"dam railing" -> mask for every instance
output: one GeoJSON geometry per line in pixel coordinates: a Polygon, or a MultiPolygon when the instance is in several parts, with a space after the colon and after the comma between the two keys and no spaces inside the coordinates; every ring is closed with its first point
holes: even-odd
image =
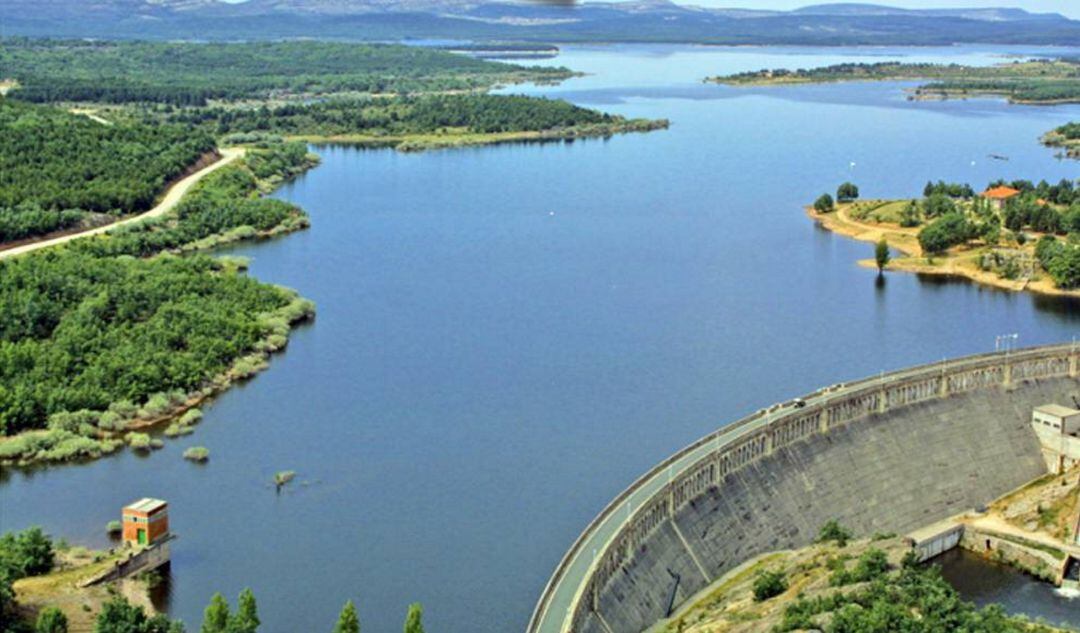
{"type": "Polygon", "coordinates": [[[619,494],[588,525],[561,560],[544,589],[530,619],[526,633],[564,633],[571,630],[595,605],[596,594],[630,557],[639,543],[675,512],[730,474],[782,447],[868,415],[976,389],[1010,386],[1018,381],[1077,376],[1079,347],[1074,343],[976,355],[909,368],[830,387],[758,411],[701,438],[660,462],[619,494]],[[643,493],[648,497],[633,509],[629,501],[643,493]]]}

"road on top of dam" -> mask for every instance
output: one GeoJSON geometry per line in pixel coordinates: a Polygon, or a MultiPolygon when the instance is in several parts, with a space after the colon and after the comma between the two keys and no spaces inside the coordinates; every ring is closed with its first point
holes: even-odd
{"type": "MultiPolygon", "coordinates": [[[[795,401],[787,401],[778,409],[743,424],[736,423],[716,432],[715,436],[701,443],[670,463],[667,468],[657,471],[636,486],[622,502],[623,508],[609,513],[600,520],[582,540],[566,565],[565,570],[548,593],[552,596],[546,605],[541,604],[528,633],[562,633],[568,629],[573,602],[586,578],[595,559],[639,506],[647,501],[668,483],[709,454],[737,438],[766,426],[785,409],[790,410],[795,401]]],[[[835,389],[829,388],[805,398],[805,406],[817,405],[866,387],[877,381],[883,386],[939,366],[943,374],[950,367],[996,356],[1022,355],[1026,350],[1007,351],[973,356],[898,371],[849,383],[842,383],[835,389]]],[[[1067,345],[1055,346],[1073,352],[1072,346],[1067,345]]]]}

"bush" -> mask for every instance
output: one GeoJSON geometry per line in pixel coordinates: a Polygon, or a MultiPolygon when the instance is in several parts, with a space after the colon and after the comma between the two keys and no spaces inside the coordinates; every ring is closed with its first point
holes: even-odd
{"type": "Polygon", "coordinates": [[[1080,247],[1070,245],[1062,249],[1051,261],[1048,270],[1058,288],[1069,289],[1080,287],[1080,247]]]}
{"type": "Polygon", "coordinates": [[[52,429],[57,429],[75,433],[81,431],[85,425],[93,426],[97,426],[101,413],[84,409],[79,411],[73,412],[64,411],[53,414],[48,417],[47,428],[52,429]]]}
{"type": "Polygon", "coordinates": [[[134,417],[138,412],[138,407],[129,400],[120,400],[109,404],[108,411],[114,413],[122,418],[129,419],[134,417]]]}
{"type": "Polygon", "coordinates": [[[68,629],[68,622],[66,617],[62,611],[56,607],[50,606],[44,608],[38,615],[35,626],[35,633],[67,633],[68,629]]]}
{"type": "Polygon", "coordinates": [[[93,458],[112,452],[122,445],[122,442],[109,440],[98,440],[61,430],[27,432],[0,443],[0,461],[38,460],[43,461],[68,461],[81,458],[93,458]]]}
{"type": "Polygon", "coordinates": [[[844,547],[852,539],[852,533],[848,529],[843,527],[837,520],[833,519],[826,522],[821,528],[816,542],[821,543],[834,542],[840,547],[844,547]]]}
{"type": "Polygon", "coordinates": [[[923,205],[925,214],[928,218],[935,218],[958,212],[957,206],[951,198],[945,194],[935,193],[927,197],[923,205]]]}
{"type": "Polygon", "coordinates": [[[951,247],[965,242],[974,236],[975,232],[974,226],[960,213],[950,213],[935,220],[920,231],[918,237],[921,248],[928,253],[942,253],[951,247]]]}
{"type": "Polygon", "coordinates": [[[149,450],[151,443],[151,439],[148,434],[142,433],[132,433],[127,436],[127,441],[130,447],[136,450],[149,450]]]}
{"type": "Polygon", "coordinates": [[[183,426],[191,426],[199,423],[203,417],[202,411],[198,408],[192,408],[187,411],[178,419],[178,423],[183,426]]]}
{"type": "Polygon", "coordinates": [[[106,528],[106,533],[110,535],[119,535],[122,531],[122,525],[121,521],[117,520],[112,520],[107,523],[106,528]]]}
{"type": "Polygon", "coordinates": [[[760,602],[764,601],[781,594],[788,589],[788,583],[782,572],[778,571],[763,571],[755,580],[753,586],[753,593],[755,601],[760,602]]]}
{"type": "Polygon", "coordinates": [[[906,228],[910,228],[918,226],[921,224],[921,214],[918,206],[914,201],[910,201],[901,213],[900,226],[906,228]]]}
{"type": "Polygon", "coordinates": [[[180,425],[179,423],[174,422],[167,427],[164,433],[166,436],[172,438],[190,434],[194,432],[194,429],[189,426],[180,425]]]}
{"type": "Polygon", "coordinates": [[[209,451],[206,447],[199,446],[187,448],[183,453],[183,458],[191,461],[204,462],[209,459],[209,451]]]}
{"type": "Polygon", "coordinates": [[[815,210],[821,213],[825,213],[833,211],[835,208],[834,201],[831,195],[826,193],[819,196],[813,205],[815,210]]]}
{"type": "Polygon", "coordinates": [[[839,586],[856,583],[872,581],[886,574],[890,569],[886,554],[881,550],[875,548],[867,550],[859,558],[853,570],[848,570],[841,565],[834,572],[830,578],[830,585],[839,586]]]}
{"type": "Polygon", "coordinates": [[[158,416],[167,412],[172,406],[172,399],[168,394],[162,393],[156,393],[151,395],[146,404],[141,412],[148,416],[158,416]]]}
{"type": "Polygon", "coordinates": [[[51,541],[39,527],[33,527],[19,533],[9,532],[0,537],[0,576],[5,576],[11,580],[16,580],[20,578],[45,574],[52,570],[55,560],[55,555],[51,541]]]}
{"type": "Polygon", "coordinates": [[[101,414],[97,424],[99,428],[109,431],[121,431],[126,427],[127,421],[116,412],[109,410],[101,414]]]}

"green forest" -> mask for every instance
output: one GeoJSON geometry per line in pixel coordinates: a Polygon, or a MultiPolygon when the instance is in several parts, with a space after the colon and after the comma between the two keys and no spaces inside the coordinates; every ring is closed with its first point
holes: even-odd
{"type": "Polygon", "coordinates": [[[445,128],[462,128],[475,133],[534,131],[622,121],[619,117],[580,107],[564,101],[532,97],[482,94],[365,99],[339,99],[309,104],[293,104],[274,107],[189,109],[169,117],[172,122],[209,126],[220,134],[258,132],[268,132],[285,135],[336,135],[362,133],[395,136],[432,133],[445,128]]]}
{"type": "Polygon", "coordinates": [[[0,98],[0,243],[32,237],[78,224],[90,214],[124,215],[149,209],[168,182],[180,176],[203,156],[215,150],[212,134],[185,126],[119,122],[109,125],[55,108],[20,103],[0,98]]]}
{"type": "Polygon", "coordinates": [[[20,86],[11,95],[32,102],[161,103],[189,106],[205,105],[209,100],[234,100],[339,93],[403,93],[485,89],[499,83],[522,81],[557,81],[572,75],[567,69],[528,67],[486,61],[447,52],[412,46],[307,41],[207,44],[188,42],[120,42],[48,40],[9,38],[0,40],[0,66],[6,79],[15,79],[20,86]]]}
{"type": "Polygon", "coordinates": [[[1028,61],[980,67],[950,64],[886,62],[870,63],[845,63],[815,68],[791,70],[785,69],[769,69],[708,78],[712,82],[736,85],[756,85],[850,81],[935,80],[916,89],[916,95],[941,97],[986,94],[1006,97],[1012,101],[1042,103],[1080,100],[1080,63],[1073,59],[1037,59],[1028,61]]]}
{"type": "Polygon", "coordinates": [[[290,323],[311,315],[314,307],[289,290],[261,283],[238,273],[236,265],[197,254],[180,258],[168,254],[216,244],[223,239],[251,238],[307,225],[306,215],[291,204],[259,197],[259,183],[249,163],[287,175],[312,164],[301,144],[254,151],[240,163],[218,170],[199,183],[170,215],[45,251],[0,261],[0,435],[36,430],[0,444],[0,461],[56,461],[98,455],[116,448],[113,432],[122,430],[129,419],[157,416],[195,396],[239,358],[283,347],[290,323]]]}

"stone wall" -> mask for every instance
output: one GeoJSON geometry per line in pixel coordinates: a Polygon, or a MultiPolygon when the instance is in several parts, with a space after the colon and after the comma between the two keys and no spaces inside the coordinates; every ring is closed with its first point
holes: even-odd
{"type": "Polygon", "coordinates": [[[1080,394],[1075,357],[1068,348],[1043,348],[1007,357],[989,356],[922,368],[848,386],[834,398],[811,393],[806,407],[775,408],[766,424],[749,425],[744,432],[680,474],[634,513],[598,556],[573,605],[569,629],[581,633],[638,633],[667,615],[669,604],[679,605],[722,574],[750,558],[769,551],[809,544],[825,521],[836,518],[862,536],[878,532],[906,532],[987,502],[1047,472],[1038,442],[1029,424],[1033,407],[1052,402],[1067,403],[1080,394]]]}

